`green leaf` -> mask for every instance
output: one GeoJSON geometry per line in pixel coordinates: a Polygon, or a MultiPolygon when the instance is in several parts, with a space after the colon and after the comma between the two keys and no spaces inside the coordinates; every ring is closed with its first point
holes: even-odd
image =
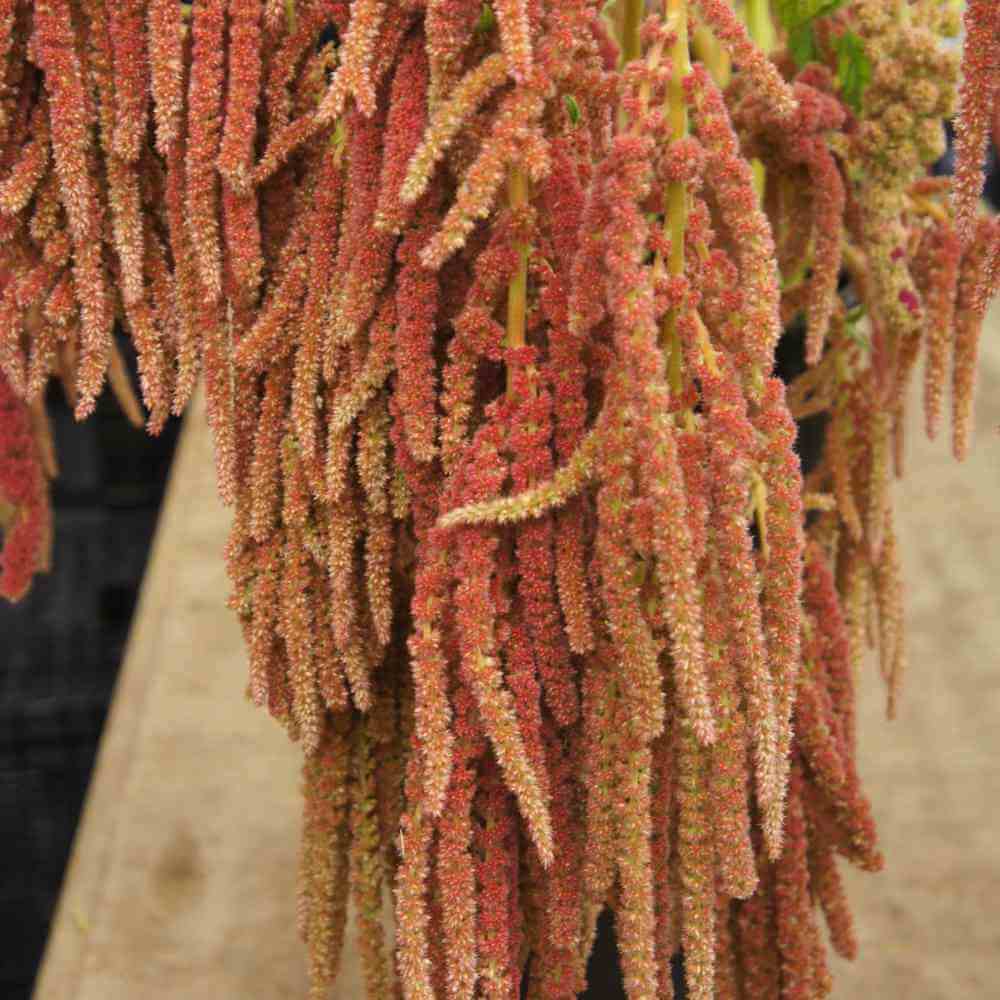
{"type": "Polygon", "coordinates": [[[848,311],[846,315],[846,333],[853,342],[862,349],[867,351],[871,349],[870,335],[859,326],[866,313],[866,308],[863,304],[859,304],[848,311]]]}
{"type": "Polygon", "coordinates": [[[872,74],[872,65],[865,51],[863,43],[858,36],[849,32],[841,36],[837,43],[837,81],[844,101],[857,113],[861,113],[864,92],[871,80],[872,74]]]}
{"type": "Polygon", "coordinates": [[[574,96],[568,94],[564,96],[564,103],[570,120],[573,126],[577,126],[580,122],[581,118],[581,113],[579,105],[574,96]]]}
{"type": "Polygon", "coordinates": [[[846,0],[777,0],[776,7],[778,18],[783,27],[790,31],[799,28],[820,17],[828,15],[843,5],[846,0]]]}
{"type": "Polygon", "coordinates": [[[477,23],[475,27],[476,32],[482,34],[488,34],[496,27],[496,17],[494,12],[489,3],[483,3],[480,15],[477,23]]]}
{"type": "Polygon", "coordinates": [[[800,68],[817,59],[817,52],[811,22],[788,30],[788,49],[796,64],[800,68]]]}

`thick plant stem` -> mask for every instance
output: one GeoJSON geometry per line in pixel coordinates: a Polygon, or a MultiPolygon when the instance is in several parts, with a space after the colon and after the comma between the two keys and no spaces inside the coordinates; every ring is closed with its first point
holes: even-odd
{"type": "MultiPolygon", "coordinates": [[[[526,341],[527,289],[528,265],[530,248],[525,242],[517,245],[518,267],[510,281],[508,291],[505,347],[510,348],[524,347],[526,341]]],[[[526,173],[521,167],[511,166],[508,178],[508,201],[511,212],[516,216],[527,207],[529,199],[529,181],[526,173]]],[[[511,375],[508,369],[508,391],[511,383],[511,375]]]]}
{"type": "Polygon", "coordinates": [[[641,56],[641,27],[644,10],[644,0],[622,0],[622,15],[620,65],[624,66],[641,56]]]}
{"type": "Polygon", "coordinates": [[[692,39],[693,48],[699,60],[705,64],[717,86],[723,91],[728,86],[731,80],[731,59],[728,51],[719,41],[706,25],[699,23],[695,28],[692,39]]]}
{"type": "MultiPolygon", "coordinates": [[[[691,69],[688,34],[688,0],[665,0],[665,15],[676,36],[671,53],[671,78],[667,92],[668,112],[672,140],[676,142],[689,134],[689,118],[683,83],[691,69]]],[[[686,185],[681,181],[671,181],[668,185],[666,200],[666,223],[670,237],[669,273],[674,276],[682,276],[685,266],[685,236],[687,227],[688,201],[686,185]]],[[[676,330],[676,314],[672,309],[664,321],[663,346],[669,350],[668,374],[671,393],[679,395],[683,387],[681,363],[681,347],[676,330]]]]}
{"type": "Polygon", "coordinates": [[[769,55],[773,51],[775,44],[775,31],[770,13],[769,0],[746,0],[745,19],[751,36],[764,53],[769,55]]]}
{"type": "MultiPolygon", "coordinates": [[[[769,0],[747,0],[744,16],[750,35],[764,53],[768,55],[773,51],[775,43],[775,31],[770,12],[769,0]]],[[[766,171],[762,162],[755,158],[752,162],[755,186],[759,198],[763,201],[766,185],[766,171]]]]}
{"type": "MultiPolygon", "coordinates": [[[[644,6],[644,0],[621,0],[616,10],[620,49],[619,58],[619,69],[642,56],[641,29],[644,6]]],[[[629,116],[625,108],[619,108],[617,119],[618,132],[625,132],[629,126],[629,116]]],[[[659,60],[658,53],[649,53],[650,65],[655,65],[659,60]]],[[[644,99],[648,100],[649,88],[647,83],[644,87],[644,99]]]]}

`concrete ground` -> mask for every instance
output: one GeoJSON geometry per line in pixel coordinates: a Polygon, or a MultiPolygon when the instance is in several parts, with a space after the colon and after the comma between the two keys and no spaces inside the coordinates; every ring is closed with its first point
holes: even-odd
{"type": "MultiPolygon", "coordinates": [[[[305,996],[304,958],[294,930],[298,754],[275,725],[243,700],[245,660],[236,619],[224,608],[225,580],[221,556],[228,518],[215,499],[208,435],[199,411],[186,428],[110,721],[36,992],[36,1000],[164,1000],[168,997],[273,998],[305,996]]],[[[855,964],[835,962],[836,1000],[863,997],[927,1000],[994,997],[1000,966],[1000,727],[1000,668],[995,651],[1000,639],[1000,534],[994,534],[1000,494],[1000,310],[994,310],[985,340],[973,455],[962,467],[952,461],[945,440],[930,445],[921,435],[919,407],[914,407],[907,480],[895,489],[908,594],[910,668],[897,721],[885,722],[883,688],[872,666],[861,681],[861,767],[880,828],[888,869],[879,875],[849,873],[849,891],[859,926],[861,956],[855,964]]],[[[356,960],[348,964],[336,995],[347,1000],[361,996],[356,960]]]]}
{"type": "Polygon", "coordinates": [[[894,488],[907,593],[909,669],[897,720],[885,721],[882,685],[873,666],[863,680],[859,732],[862,775],[872,800],[886,858],[886,870],[878,875],[850,872],[848,888],[858,922],[861,954],[855,963],[836,962],[836,1000],[865,996],[919,1000],[1000,996],[1000,662],[1000,308],[994,306],[985,331],[972,454],[961,466],[950,457],[946,440],[930,443],[922,433],[918,400],[912,402],[907,478],[894,488]]]}

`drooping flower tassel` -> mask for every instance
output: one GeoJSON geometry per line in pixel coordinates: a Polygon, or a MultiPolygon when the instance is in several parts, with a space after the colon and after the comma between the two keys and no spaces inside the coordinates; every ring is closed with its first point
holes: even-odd
{"type": "MultiPolygon", "coordinates": [[[[648,744],[630,734],[625,737],[619,762],[617,814],[617,865],[620,894],[616,910],[616,919],[625,987],[629,996],[651,1000],[657,995],[658,981],[655,950],[655,907],[652,863],[650,845],[651,829],[651,753],[648,744]]],[[[627,731],[631,728],[628,719],[619,718],[615,724],[627,731]]],[[[629,704],[623,699],[619,704],[619,711],[629,704]]],[[[699,891],[688,882],[688,891],[699,891]]]]}
{"type": "Polygon", "coordinates": [[[977,224],[974,242],[965,252],[960,265],[958,292],[955,313],[955,331],[952,385],[952,448],[955,458],[961,461],[967,456],[971,440],[972,415],[980,337],[983,323],[983,302],[979,292],[984,280],[991,248],[1000,238],[1000,224],[995,220],[982,219],[977,224]]]}
{"type": "MultiPolygon", "coordinates": [[[[563,634],[554,584],[553,524],[551,518],[539,518],[519,526],[516,533],[516,560],[521,569],[518,582],[518,591],[532,639],[534,653],[547,705],[559,725],[566,726],[576,721],[579,707],[569,647],[563,634]]],[[[524,489],[533,481],[547,478],[553,470],[549,442],[551,434],[551,396],[538,385],[531,348],[508,351],[509,399],[513,404],[509,441],[512,457],[512,478],[514,490],[524,489]],[[518,361],[514,353],[521,353],[526,356],[518,361]]]]}
{"type": "Polygon", "coordinates": [[[14,164],[0,183],[0,211],[9,216],[14,216],[23,210],[28,204],[49,165],[51,155],[47,102],[43,99],[36,104],[31,117],[30,137],[14,164]]]}
{"type": "Polygon", "coordinates": [[[520,995],[521,972],[512,945],[517,929],[511,918],[513,903],[517,896],[515,809],[494,760],[488,756],[481,762],[478,798],[480,821],[477,832],[477,886],[480,911],[477,916],[480,929],[479,969],[480,995],[486,1000],[503,1000],[520,995]]]}
{"type": "Polygon", "coordinates": [[[710,416],[710,472],[714,497],[710,526],[715,542],[715,552],[725,585],[723,606],[730,630],[730,645],[739,668],[754,751],[754,773],[768,852],[773,858],[780,854],[783,789],[780,784],[778,719],[776,715],[775,686],[767,665],[759,595],[759,582],[751,554],[751,540],[745,521],[749,487],[747,461],[752,445],[752,429],[745,417],[745,405],[734,382],[725,380],[710,390],[712,397],[710,416]]]}
{"type": "Polygon", "coordinates": [[[982,171],[990,125],[1000,79],[1000,45],[996,39],[1000,27],[1000,10],[992,0],[969,0],[965,6],[965,31],[960,111],[956,123],[956,171],[953,190],[956,229],[965,246],[970,247],[975,239],[978,204],[983,182],[982,171]]]}
{"type": "Polygon", "coordinates": [[[184,95],[183,41],[185,29],[175,0],[149,0],[147,12],[148,55],[150,63],[150,81],[156,130],[156,149],[165,158],[181,133],[184,95]]]}
{"type": "Polygon", "coordinates": [[[75,413],[82,419],[93,410],[111,354],[111,316],[109,291],[102,258],[102,213],[89,162],[93,152],[90,128],[90,105],[77,52],[72,16],[67,0],[43,0],[34,7],[35,38],[40,62],[46,72],[46,84],[49,94],[53,155],[74,248],[74,280],[82,311],[82,351],[77,378],[78,398],[75,413]]]}
{"type": "Polygon", "coordinates": [[[318,752],[304,761],[304,814],[299,883],[298,921],[301,935],[308,949],[310,982],[310,1000],[319,1000],[326,996],[335,979],[343,946],[347,920],[347,904],[349,892],[348,852],[349,779],[351,760],[351,718],[345,714],[328,717],[318,752]]]}
{"type": "Polygon", "coordinates": [[[437,823],[435,878],[440,900],[448,1000],[472,1000],[478,978],[477,921],[482,918],[477,912],[476,878],[473,833],[476,823],[472,811],[476,790],[475,757],[478,742],[474,728],[472,699],[468,691],[458,691],[455,696],[456,708],[455,728],[457,736],[450,783],[441,816],[437,823]]]}
{"type": "Polygon", "coordinates": [[[115,154],[127,163],[133,164],[138,161],[145,139],[149,98],[149,72],[146,28],[143,15],[145,5],[142,0],[121,0],[111,5],[109,22],[113,51],[114,81],[114,129],[113,146],[115,154]]]}
{"type": "Polygon", "coordinates": [[[726,0],[694,0],[702,15],[717,36],[729,46],[741,71],[747,74],[768,105],[779,117],[790,117],[796,108],[795,98],[791,88],[782,78],[775,65],[751,38],[746,28],[726,0]]]}
{"type": "Polygon", "coordinates": [[[584,855],[581,875],[584,895],[584,934],[581,939],[584,961],[590,952],[598,916],[603,908],[615,876],[614,798],[618,779],[618,766],[621,735],[614,725],[619,696],[610,664],[611,648],[605,640],[586,658],[583,675],[582,785],[585,793],[584,816],[584,837],[587,847],[584,855]]]}
{"type": "Polygon", "coordinates": [[[433,212],[429,210],[404,237],[397,251],[400,267],[396,284],[396,305],[398,321],[394,330],[394,360],[397,374],[396,391],[409,448],[415,458],[424,462],[432,461],[437,451],[436,431],[437,427],[435,369],[433,350],[439,287],[437,275],[421,263],[420,254],[431,235],[433,212]]]}
{"type": "Polygon", "coordinates": [[[0,543],[0,596],[12,602],[20,600],[27,591],[35,574],[48,569],[52,530],[48,485],[41,455],[33,435],[28,407],[14,393],[5,378],[0,374],[0,543]]]}
{"type": "Polygon", "coordinates": [[[261,80],[261,0],[227,0],[227,20],[229,33],[227,85],[224,125],[218,152],[218,171],[239,193],[245,194],[250,181],[261,80]]]}
{"type": "Polygon", "coordinates": [[[208,295],[217,301],[222,295],[221,253],[219,230],[219,197],[216,163],[220,142],[224,87],[225,0],[201,0],[192,9],[192,56],[187,100],[188,110],[186,153],[186,201],[187,223],[199,276],[208,295]]]}
{"type": "Polygon", "coordinates": [[[498,53],[486,58],[465,76],[450,94],[447,101],[436,108],[420,145],[412,155],[401,190],[401,199],[405,202],[414,203],[421,197],[429,184],[436,165],[441,160],[467,120],[506,78],[507,66],[505,59],[498,53]]]}
{"type": "Polygon", "coordinates": [[[794,767],[790,771],[784,851],[775,865],[775,887],[777,939],[781,965],[781,999],[786,1000],[809,1000],[818,995],[813,988],[813,957],[807,928],[813,921],[807,860],[807,835],[800,788],[803,778],[798,768],[794,767]]]}
{"type": "Polygon", "coordinates": [[[396,950],[396,964],[405,1000],[437,1000],[432,984],[428,937],[430,920],[427,895],[430,853],[433,831],[430,818],[424,812],[420,790],[420,763],[417,755],[412,755],[408,764],[405,791],[407,806],[400,823],[400,862],[395,888],[396,950]]]}
{"type": "Polygon", "coordinates": [[[927,317],[925,336],[926,351],[924,385],[925,426],[928,437],[934,439],[942,420],[943,398],[954,328],[961,257],[961,247],[955,230],[949,225],[940,225],[933,228],[924,238],[927,243],[927,287],[923,294],[927,317]]]}
{"type": "Polygon", "coordinates": [[[699,63],[685,80],[686,93],[694,109],[697,134],[708,154],[707,179],[735,243],[745,304],[741,349],[750,365],[763,369],[769,364],[781,330],[779,311],[780,292],[773,239],[767,219],[758,204],[750,166],[739,154],[739,146],[722,96],[705,68],[699,63]]]}
{"type": "Polygon", "coordinates": [[[774,899],[775,886],[774,867],[765,857],[760,857],[761,878],[759,888],[749,900],[738,904],[736,917],[742,982],[745,997],[780,997],[780,971],[774,899]]]}
{"type": "Polygon", "coordinates": [[[360,958],[367,996],[380,998],[393,996],[393,981],[392,964],[389,958],[383,916],[383,875],[382,840],[376,801],[374,743],[372,729],[372,716],[355,723],[353,735],[350,828],[351,837],[350,858],[351,892],[357,918],[360,958]]]}
{"type": "Polygon", "coordinates": [[[677,848],[682,886],[682,925],[681,940],[684,948],[686,982],[691,1000],[712,1000],[715,969],[714,941],[715,933],[715,853],[711,833],[711,821],[706,762],[708,751],[699,745],[689,720],[680,719],[677,736],[677,792],[679,804],[678,842],[677,848]]]}
{"type": "Polygon", "coordinates": [[[776,377],[765,382],[760,408],[753,423],[764,439],[759,458],[764,494],[760,499],[765,506],[762,546],[762,607],[767,655],[775,685],[775,710],[777,726],[779,785],[784,787],[792,738],[792,717],[800,659],[801,601],[804,544],[802,495],[803,485],[798,458],[793,449],[797,429],[785,403],[785,385],[776,377]]]}
{"type": "Polygon", "coordinates": [[[376,397],[359,419],[356,459],[357,476],[364,495],[365,585],[374,636],[381,648],[390,644],[393,613],[391,570],[394,538],[388,491],[388,429],[389,419],[385,397],[376,397]]]}
{"type": "Polygon", "coordinates": [[[705,634],[708,672],[712,680],[713,707],[718,729],[718,737],[711,751],[711,763],[708,781],[714,813],[712,824],[720,887],[730,897],[743,899],[751,896],[757,884],[756,862],[752,841],[749,803],[750,783],[748,764],[746,721],[740,709],[740,693],[735,665],[727,648],[729,640],[722,616],[716,613],[721,604],[720,582],[714,573],[705,580],[705,634]]]}
{"type": "MultiPolygon", "coordinates": [[[[494,609],[489,592],[496,542],[484,529],[461,528],[456,532],[457,578],[454,600],[457,627],[460,638],[462,675],[475,696],[478,710],[508,786],[512,789],[543,864],[548,865],[552,859],[552,829],[542,785],[529,760],[518,725],[510,691],[504,684],[497,659],[494,631],[494,609]]],[[[477,450],[479,463],[464,470],[476,477],[468,487],[473,495],[494,495],[498,490],[497,475],[503,476],[490,454],[497,445],[484,439],[477,450]]]]}

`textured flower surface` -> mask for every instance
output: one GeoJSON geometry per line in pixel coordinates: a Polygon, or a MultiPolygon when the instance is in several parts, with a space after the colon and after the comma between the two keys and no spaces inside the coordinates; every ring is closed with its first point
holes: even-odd
{"type": "Polygon", "coordinates": [[[883,864],[857,765],[854,679],[872,646],[895,712],[906,663],[902,563],[894,528],[893,481],[903,473],[906,391],[922,355],[926,431],[941,431],[950,383],[953,452],[967,454],[980,327],[1000,274],[1000,225],[978,209],[979,161],[997,100],[998,5],[967,3],[964,77],[942,39],[958,33],[954,5],[925,0],[770,5],[752,0],[398,0],[47,0],[0,5],[0,588],[16,600],[45,563],[49,530],[46,481],[55,471],[41,403],[47,380],[57,377],[82,418],[107,380],[129,417],[156,433],[203,379],[221,496],[235,511],[226,557],[249,658],[249,696],[301,743],[305,759],[299,918],[315,1000],[330,995],[353,907],[368,998],[513,1000],[530,968],[530,997],[567,1000],[581,991],[600,913],[613,910],[629,1000],[671,996],[670,958],[682,948],[691,997],[805,1000],[831,991],[820,914],[840,955],[858,950],[838,863],[875,871],[883,864]],[[783,328],[804,324],[803,373],[786,386],[773,373],[783,328]],[[955,187],[929,173],[955,105],[961,106],[955,187]],[[822,415],[826,426],[820,459],[805,472],[796,453],[796,419],[822,415]],[[136,348],[138,395],[115,343],[116,324],[136,348]],[[382,900],[392,890],[395,942],[382,929],[382,900]]]}

